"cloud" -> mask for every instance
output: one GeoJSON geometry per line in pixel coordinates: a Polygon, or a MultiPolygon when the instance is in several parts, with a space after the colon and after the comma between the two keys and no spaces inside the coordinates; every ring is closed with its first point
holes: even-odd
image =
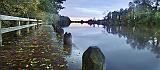
{"type": "Polygon", "coordinates": [[[75,7],[74,9],[81,12],[89,14],[100,14],[104,11],[102,11],[95,9],[87,8],[75,7]]]}
{"type": "Polygon", "coordinates": [[[106,12],[113,11],[117,10],[121,8],[127,8],[128,6],[129,1],[134,1],[132,0],[68,0],[63,4],[66,8],[60,11],[60,14],[63,15],[68,16],[75,19],[75,18],[77,19],[81,19],[85,18],[84,19],[96,17],[97,18],[102,18],[104,17],[103,13],[106,12]]]}

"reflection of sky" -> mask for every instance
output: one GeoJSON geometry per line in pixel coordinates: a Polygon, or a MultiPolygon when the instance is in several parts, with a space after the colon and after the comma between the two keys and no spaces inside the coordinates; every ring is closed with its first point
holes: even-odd
{"type": "Polygon", "coordinates": [[[87,19],[86,20],[90,18],[96,17],[97,18],[101,18],[105,15],[103,13],[108,11],[112,11],[117,10],[121,8],[126,8],[128,7],[128,3],[133,0],[67,0],[64,4],[64,5],[66,8],[60,11],[61,16],[62,15],[68,16],[73,20],[85,19],[83,20],[87,19]]]}

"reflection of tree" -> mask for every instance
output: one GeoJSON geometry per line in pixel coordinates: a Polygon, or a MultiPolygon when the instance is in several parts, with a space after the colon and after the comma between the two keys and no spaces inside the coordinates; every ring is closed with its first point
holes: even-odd
{"type": "Polygon", "coordinates": [[[126,40],[127,44],[130,44],[133,49],[140,49],[138,50],[146,49],[150,50],[154,53],[157,54],[157,58],[159,58],[160,56],[160,47],[159,43],[160,39],[160,32],[158,32],[158,28],[154,27],[156,28],[141,27],[137,27],[121,26],[106,26],[106,31],[109,33],[118,35],[120,37],[124,37],[128,39],[126,40]]]}

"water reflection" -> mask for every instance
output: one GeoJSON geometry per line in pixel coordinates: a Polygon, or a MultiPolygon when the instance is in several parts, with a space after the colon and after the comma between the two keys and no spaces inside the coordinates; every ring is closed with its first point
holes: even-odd
{"type": "Polygon", "coordinates": [[[160,28],[139,27],[120,26],[102,26],[98,27],[97,25],[94,27],[90,26],[86,24],[81,25],[81,24],[73,24],[69,27],[64,29],[66,31],[72,33],[73,37],[73,43],[76,45],[72,47],[72,55],[67,58],[69,67],[69,69],[74,70],[81,70],[82,60],[82,55],[87,48],[92,45],[96,45],[97,46],[101,49],[104,54],[104,55],[106,58],[106,70],[158,70],[160,69],[159,64],[160,66],[160,61],[158,57],[159,53],[158,42],[157,37],[159,36],[158,33],[158,29],[160,28]],[[77,55],[80,51],[80,53],[77,57],[77,55]],[[74,63],[72,62],[76,61],[76,63],[74,63]],[[137,43],[136,44],[136,45],[133,44],[137,43]]]}
{"type": "Polygon", "coordinates": [[[71,55],[72,51],[72,45],[63,45],[63,50],[65,53],[65,55],[71,55]]]}
{"type": "Polygon", "coordinates": [[[159,43],[160,39],[160,33],[158,28],[152,27],[153,28],[145,27],[137,27],[121,26],[106,26],[105,30],[108,31],[106,32],[114,35],[119,35],[117,36],[127,38],[126,43],[130,45],[133,49],[144,50],[142,49],[147,49],[151,51],[155,54],[156,54],[156,57],[159,58],[160,58],[160,43],[159,45],[160,41],[159,43]]]}

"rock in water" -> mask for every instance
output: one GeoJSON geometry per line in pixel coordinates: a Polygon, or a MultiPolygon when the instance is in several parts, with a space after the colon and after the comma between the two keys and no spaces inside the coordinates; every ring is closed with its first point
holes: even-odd
{"type": "Polygon", "coordinates": [[[72,45],[72,37],[71,33],[67,33],[67,31],[64,35],[64,38],[63,39],[64,45],[68,45],[68,46],[72,45]]]}
{"type": "Polygon", "coordinates": [[[99,48],[95,46],[93,46],[89,47],[83,54],[82,59],[82,70],[105,70],[105,56],[104,55],[99,48]]]}

